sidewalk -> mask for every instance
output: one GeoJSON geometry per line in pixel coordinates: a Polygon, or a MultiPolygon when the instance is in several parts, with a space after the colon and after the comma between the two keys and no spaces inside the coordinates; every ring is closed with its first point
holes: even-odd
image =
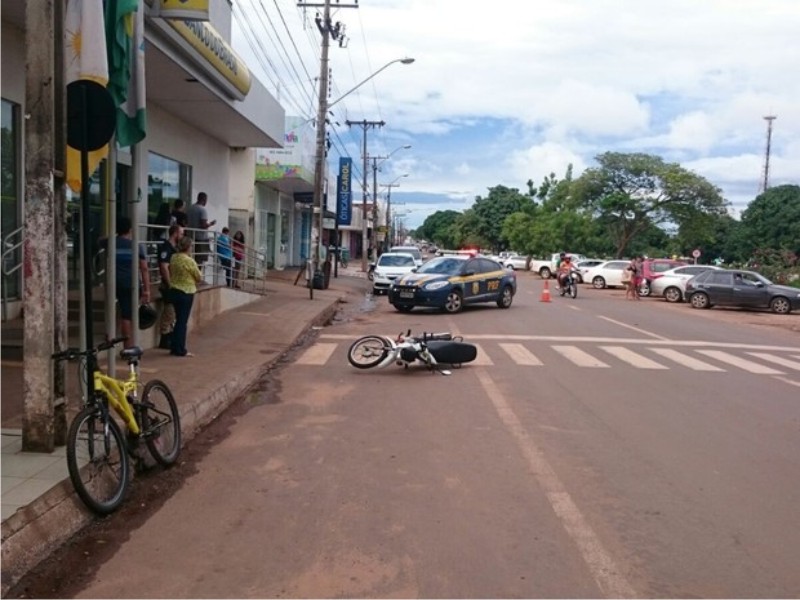
{"type": "MultiPolygon", "coordinates": [[[[312,301],[302,278],[295,287],[296,269],[270,272],[266,295],[244,306],[220,314],[211,322],[189,332],[189,347],[196,356],[189,358],[171,357],[166,350],[147,349],[143,358],[141,370],[142,380],[157,378],[166,382],[173,392],[179,407],[184,442],[190,440],[198,430],[223,410],[286,353],[311,327],[329,322],[336,312],[339,302],[352,292],[363,293],[368,287],[359,268],[339,269],[339,277],[331,279],[329,290],[314,290],[312,301]]],[[[21,452],[21,419],[17,411],[4,410],[2,416],[2,589],[3,593],[50,552],[89,522],[93,516],[75,495],[68,477],[64,447],[60,447],[52,455],[21,452]]],[[[4,396],[21,392],[21,365],[3,363],[2,370],[4,396]]]]}

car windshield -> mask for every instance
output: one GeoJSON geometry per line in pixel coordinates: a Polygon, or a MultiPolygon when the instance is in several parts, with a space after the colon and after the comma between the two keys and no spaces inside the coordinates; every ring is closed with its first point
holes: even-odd
{"type": "Polygon", "coordinates": [[[456,275],[460,273],[465,261],[451,257],[439,257],[429,261],[419,268],[417,272],[420,273],[456,275]]]}
{"type": "Polygon", "coordinates": [[[408,256],[400,255],[385,255],[380,256],[378,263],[379,266],[402,267],[410,266],[411,267],[415,266],[415,262],[413,256],[407,255],[408,256]]]}

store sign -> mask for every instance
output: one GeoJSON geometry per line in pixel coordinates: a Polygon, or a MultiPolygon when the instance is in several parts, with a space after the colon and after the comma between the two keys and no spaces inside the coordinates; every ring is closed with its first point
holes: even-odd
{"type": "Polygon", "coordinates": [[[150,16],[156,16],[162,18],[176,18],[190,20],[209,21],[209,0],[158,0],[153,7],[153,12],[150,16]]]}
{"type": "Polygon", "coordinates": [[[352,160],[350,157],[340,157],[339,164],[339,171],[337,193],[337,221],[339,225],[350,225],[352,220],[351,180],[352,160]]]}

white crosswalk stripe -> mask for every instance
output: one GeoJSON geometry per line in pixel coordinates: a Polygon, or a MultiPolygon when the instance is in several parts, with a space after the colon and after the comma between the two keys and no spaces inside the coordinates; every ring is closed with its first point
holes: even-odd
{"type": "Polygon", "coordinates": [[[748,354],[769,362],[783,366],[792,369],[800,371],[800,362],[794,361],[781,357],[765,353],[753,352],[748,352],[748,354]]]}
{"type": "Polygon", "coordinates": [[[711,350],[697,350],[697,352],[704,355],[724,363],[735,366],[741,369],[755,374],[778,375],[782,375],[782,372],[749,360],[741,358],[723,351],[711,350]]]}
{"type": "Polygon", "coordinates": [[[697,371],[718,372],[724,372],[724,369],[672,349],[662,348],[650,348],[651,351],[690,369],[697,371]]]}
{"type": "Polygon", "coordinates": [[[297,364],[308,365],[322,365],[326,364],[338,345],[334,343],[316,343],[307,349],[297,360],[297,364]]]}
{"type": "Polygon", "coordinates": [[[475,360],[471,364],[482,366],[490,366],[495,364],[492,360],[479,344],[475,344],[477,351],[477,356],[475,360]]]}
{"type": "Polygon", "coordinates": [[[669,368],[648,358],[621,346],[601,346],[602,349],[617,358],[637,368],[643,369],[662,370],[666,370],[669,368]]]}
{"type": "Polygon", "coordinates": [[[543,366],[542,362],[522,344],[510,343],[499,343],[499,346],[505,351],[515,364],[526,366],[543,366]]]}
{"type": "Polygon", "coordinates": [[[580,367],[599,368],[609,368],[609,365],[603,362],[575,346],[567,345],[553,345],[552,348],[557,352],[576,365],[580,367]]]}

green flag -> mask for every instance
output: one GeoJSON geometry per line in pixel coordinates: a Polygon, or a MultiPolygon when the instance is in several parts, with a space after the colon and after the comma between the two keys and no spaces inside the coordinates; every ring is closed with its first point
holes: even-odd
{"type": "Polygon", "coordinates": [[[146,126],[144,60],[144,8],[139,6],[141,0],[106,0],[106,29],[109,71],[109,80],[108,89],[118,109],[117,118],[117,140],[120,146],[130,146],[142,140],[146,134],[146,126]]]}

